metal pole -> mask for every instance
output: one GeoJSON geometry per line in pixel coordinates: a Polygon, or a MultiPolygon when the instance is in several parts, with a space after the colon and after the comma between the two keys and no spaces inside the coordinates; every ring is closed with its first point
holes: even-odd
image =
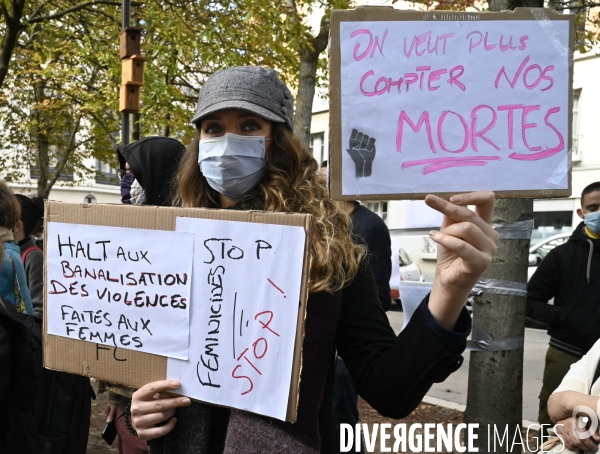
{"type": "MultiPolygon", "coordinates": [[[[130,140],[129,113],[122,113],[121,142],[125,145],[129,144],[130,140]]],[[[130,0],[122,0],[122,28],[125,29],[130,26],[130,0]]]]}

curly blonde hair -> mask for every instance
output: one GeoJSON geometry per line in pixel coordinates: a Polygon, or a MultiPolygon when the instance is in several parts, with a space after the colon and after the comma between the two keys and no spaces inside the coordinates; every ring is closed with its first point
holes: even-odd
{"type": "MultiPolygon", "coordinates": [[[[354,278],[365,254],[365,248],[354,243],[351,232],[351,221],[339,202],[330,199],[324,180],[318,173],[318,165],[304,144],[293,133],[282,124],[273,123],[273,145],[266,156],[267,171],[265,176],[256,188],[238,202],[239,207],[274,212],[289,212],[312,214],[312,239],[310,247],[309,293],[328,292],[332,293],[342,289],[354,278]]],[[[201,207],[216,208],[220,207],[218,193],[211,188],[202,174],[198,165],[199,133],[189,146],[181,160],[178,172],[176,192],[173,203],[185,207],[201,207]]]]}

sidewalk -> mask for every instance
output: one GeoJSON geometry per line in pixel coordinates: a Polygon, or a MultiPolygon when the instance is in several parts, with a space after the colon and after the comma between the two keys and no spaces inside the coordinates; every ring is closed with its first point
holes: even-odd
{"type": "MultiPolygon", "coordinates": [[[[548,346],[549,337],[545,331],[535,329],[525,328],[525,335],[523,398],[523,418],[527,425],[532,424],[537,421],[538,407],[538,395],[541,388],[546,351],[548,346]]],[[[431,404],[440,405],[458,410],[463,412],[467,397],[469,361],[470,352],[466,350],[463,355],[465,360],[460,369],[453,374],[444,382],[433,386],[424,401],[431,404]]],[[[393,303],[391,311],[387,312],[388,318],[393,329],[398,333],[402,326],[404,317],[398,306],[393,303]]]]}

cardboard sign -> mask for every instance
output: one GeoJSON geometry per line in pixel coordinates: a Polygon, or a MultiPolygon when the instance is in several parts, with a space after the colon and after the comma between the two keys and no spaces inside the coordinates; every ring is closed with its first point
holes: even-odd
{"type": "Polygon", "coordinates": [[[90,229],[88,225],[48,222],[45,255],[47,259],[45,282],[48,282],[46,315],[49,334],[182,359],[188,359],[189,309],[194,243],[194,235],[161,231],[151,231],[118,227],[97,227],[90,229]],[[178,326],[178,336],[172,337],[173,326],[178,326]]]}
{"type": "Polygon", "coordinates": [[[181,394],[203,401],[233,407],[284,420],[287,412],[297,321],[295,314],[299,306],[306,231],[301,227],[201,219],[177,218],[176,232],[195,232],[194,268],[189,356],[189,361],[168,358],[167,377],[182,382],[181,394]]]}
{"type": "MultiPolygon", "coordinates": [[[[146,230],[138,235],[147,250],[159,234],[177,235],[183,239],[182,249],[191,233],[175,232],[178,217],[182,230],[193,230],[194,246],[188,251],[206,260],[207,246],[221,266],[225,267],[225,273],[220,273],[221,269],[205,268],[211,264],[192,264],[191,294],[189,302],[190,324],[206,325],[206,309],[217,309],[209,300],[196,302],[196,296],[216,288],[206,277],[213,277],[213,284],[227,285],[227,301],[222,301],[221,314],[232,311],[231,304],[235,304],[236,316],[228,319],[242,322],[243,326],[236,324],[235,332],[223,321],[218,333],[206,334],[199,345],[195,345],[196,333],[190,335],[190,362],[198,363],[198,352],[206,354],[206,337],[218,337],[219,347],[211,345],[211,353],[226,356],[233,355],[234,334],[242,328],[242,334],[235,341],[236,354],[244,365],[248,365],[245,356],[264,374],[261,378],[251,377],[257,389],[270,387],[279,389],[278,394],[262,395],[266,400],[272,399],[272,406],[262,407],[231,401],[205,400],[219,404],[271,415],[292,422],[296,420],[307,295],[308,261],[310,238],[310,215],[300,214],[250,212],[223,210],[193,209],[115,205],[81,205],[47,201],[45,209],[45,244],[51,244],[54,223],[83,225],[99,234],[102,229],[89,226],[100,226],[146,230]],[[198,218],[208,225],[215,223],[210,231],[204,232],[194,223],[198,218]],[[268,268],[271,281],[261,284],[246,274],[263,278],[268,268]],[[229,300],[231,289],[238,293],[238,300],[229,300]],[[276,357],[287,362],[275,366],[274,361],[276,357]],[[273,320],[266,319],[267,311],[273,311],[273,320]],[[275,335],[260,322],[281,336],[275,340],[275,335]],[[287,331],[283,337],[276,328],[287,331]],[[249,339],[259,331],[260,337],[249,339]],[[238,260],[247,260],[242,266],[238,260]],[[242,250],[245,258],[239,258],[242,250]],[[256,360],[254,353],[262,357],[256,360]],[[293,267],[289,260],[298,264],[293,267]],[[273,338],[267,337],[267,330],[273,338]]],[[[57,309],[56,305],[49,305],[49,292],[53,290],[48,280],[48,268],[58,261],[55,252],[48,251],[46,255],[44,316],[44,367],[88,376],[138,388],[150,382],[167,378],[167,357],[102,343],[49,334],[48,325],[57,309]]],[[[184,266],[188,256],[175,246],[162,257],[172,265],[173,272],[184,266]]],[[[186,337],[189,326],[171,325],[169,341],[186,337]]],[[[248,381],[242,378],[235,381],[246,386],[248,381]]],[[[215,361],[213,357],[209,365],[214,368],[215,361]]],[[[215,330],[215,323],[211,323],[211,331],[215,330]]],[[[250,376],[245,370],[241,375],[250,376]]]]}
{"type": "Polygon", "coordinates": [[[422,198],[428,193],[446,194],[479,190],[492,190],[503,196],[536,197],[568,196],[571,192],[570,167],[572,81],[573,17],[542,9],[518,9],[514,12],[488,13],[406,12],[384,7],[364,7],[359,9],[333,12],[330,63],[331,116],[331,160],[330,185],[335,199],[393,199],[422,198]]]}

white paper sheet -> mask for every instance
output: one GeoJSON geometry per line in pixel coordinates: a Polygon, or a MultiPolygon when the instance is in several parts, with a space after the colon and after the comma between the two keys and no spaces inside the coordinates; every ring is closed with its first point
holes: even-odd
{"type": "Polygon", "coordinates": [[[49,222],[45,247],[47,263],[47,303],[48,333],[55,335],[122,348],[184,359],[188,358],[189,315],[194,235],[163,231],[49,222]]]}
{"type": "Polygon", "coordinates": [[[568,187],[569,83],[568,21],[532,21],[452,21],[344,22],[340,24],[342,126],[342,191],[343,195],[400,194],[481,190],[524,190],[563,189],[568,187]],[[353,130],[368,138],[361,146],[352,141],[353,130]]]}
{"type": "Polygon", "coordinates": [[[194,268],[192,285],[190,347],[189,361],[168,360],[167,378],[180,380],[182,394],[199,400],[250,411],[284,420],[288,403],[299,304],[305,240],[305,230],[301,227],[202,219],[177,218],[176,231],[195,233],[194,268]]]}
{"type": "Polygon", "coordinates": [[[404,317],[403,325],[401,331],[406,327],[412,316],[423,300],[432,289],[432,283],[426,282],[417,282],[401,281],[399,286],[400,296],[404,317]]]}

